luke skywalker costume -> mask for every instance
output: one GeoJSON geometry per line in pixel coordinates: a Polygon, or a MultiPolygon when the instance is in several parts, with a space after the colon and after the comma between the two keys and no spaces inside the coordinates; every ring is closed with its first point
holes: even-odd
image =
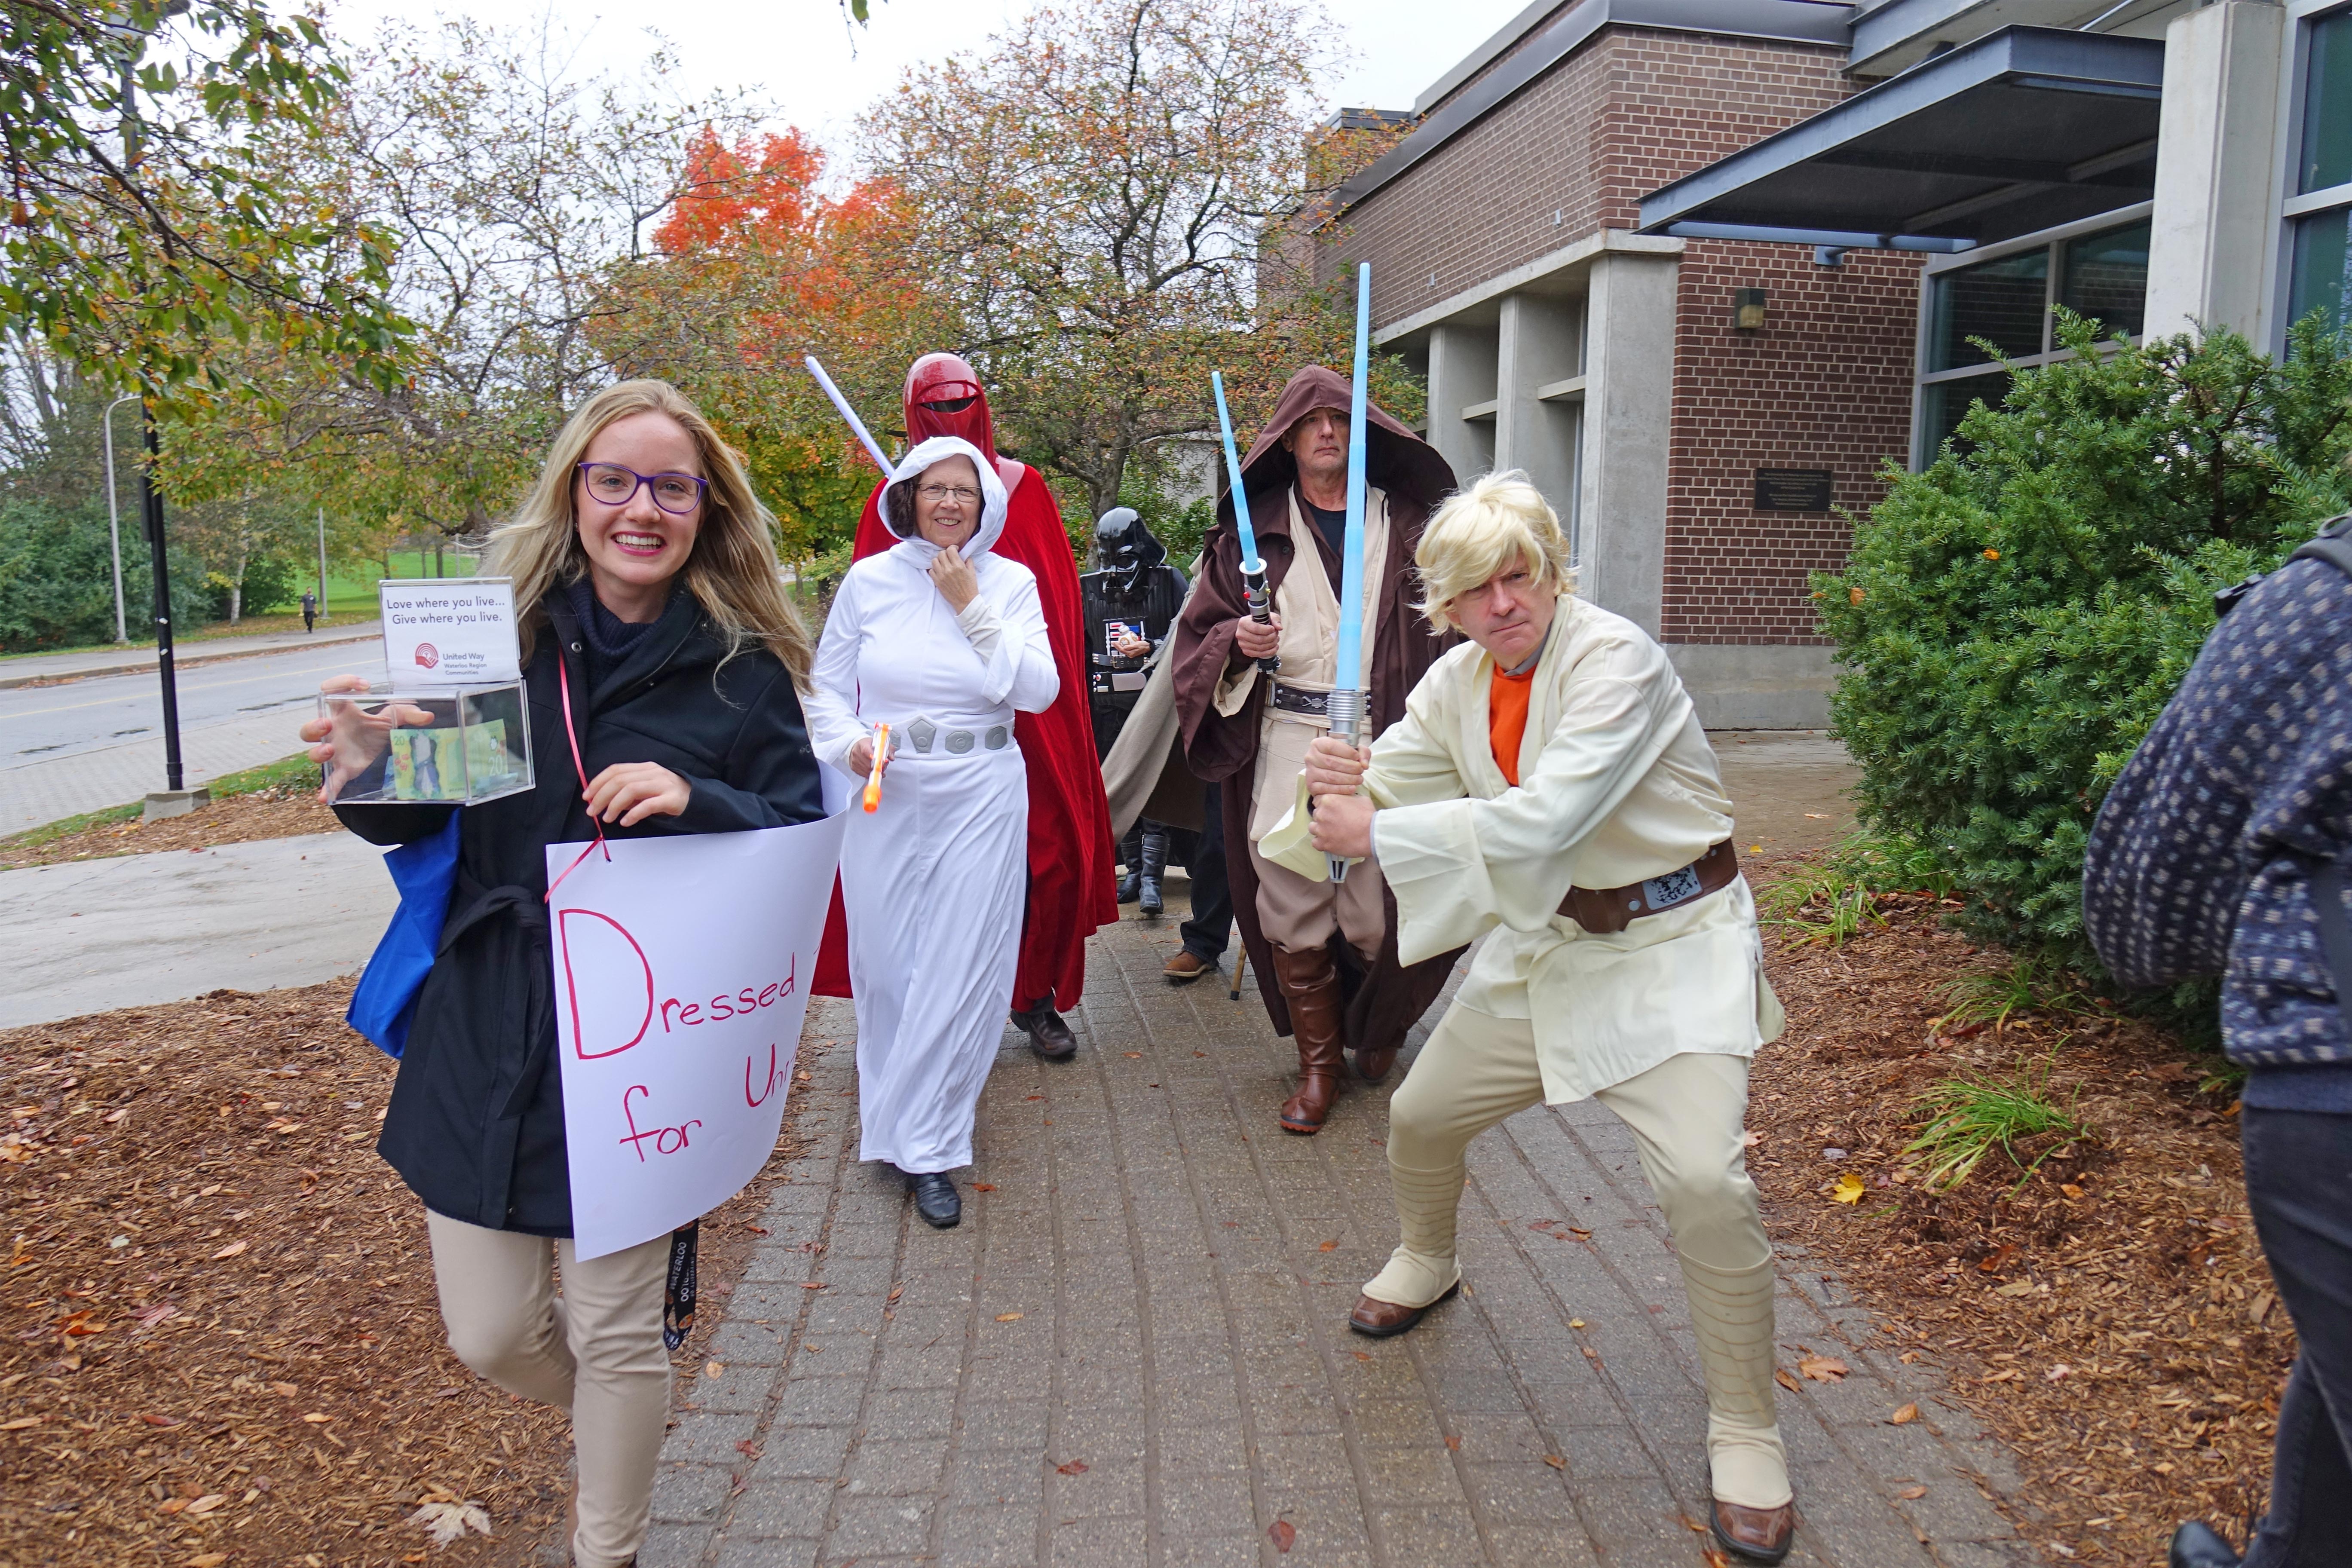
{"type": "MultiPolygon", "coordinates": [[[[1397,908],[1400,956],[1407,963],[1485,937],[1458,994],[1393,1098],[1387,1149],[1402,1238],[1390,1261],[1363,1289],[1370,1304],[1423,1310],[1459,1286],[1455,1228],[1467,1145],[1477,1133],[1528,1105],[1597,1098],[1631,1128],[1682,1266],[1708,1392],[1708,1446],[1716,1498],[1748,1510],[1780,1509],[1791,1496],[1774,1412],[1772,1260],[1741,1144],[1749,1057],[1781,1030],[1781,1012],[1762,973],[1754,906],[1729,845],[1733,820],[1709,743],[1664,649],[1630,622],[1564,594],[1535,666],[1515,680],[1475,643],[1444,654],[1411,694],[1404,718],[1374,742],[1363,791],[1374,804],[1373,843],[1397,908]]],[[[1309,878],[1324,874],[1301,809],[1261,840],[1260,852],[1309,878]]],[[[1409,1310],[1372,1332],[1399,1331],[1420,1315],[1409,1310]]]]}

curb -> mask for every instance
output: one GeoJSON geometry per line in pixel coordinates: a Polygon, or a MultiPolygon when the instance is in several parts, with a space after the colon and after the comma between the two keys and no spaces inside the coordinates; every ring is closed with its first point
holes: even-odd
{"type": "MultiPolygon", "coordinates": [[[[181,655],[175,647],[175,668],[184,669],[204,665],[379,638],[383,636],[380,626],[367,630],[354,629],[341,634],[316,635],[302,643],[207,654],[181,655]]],[[[0,675],[0,690],[18,689],[28,686],[63,684],[80,679],[130,674],[152,673],[158,667],[152,651],[146,658],[109,665],[88,667],[46,674],[0,675]]]]}

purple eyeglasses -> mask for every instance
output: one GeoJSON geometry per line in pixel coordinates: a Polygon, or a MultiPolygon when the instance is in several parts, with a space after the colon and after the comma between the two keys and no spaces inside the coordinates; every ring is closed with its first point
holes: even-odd
{"type": "Polygon", "coordinates": [[[708,489],[708,481],[698,476],[671,472],[644,475],[616,463],[583,461],[576,465],[592,498],[607,506],[620,507],[633,500],[640,488],[649,489],[656,505],[667,514],[682,516],[695,511],[708,489]]]}

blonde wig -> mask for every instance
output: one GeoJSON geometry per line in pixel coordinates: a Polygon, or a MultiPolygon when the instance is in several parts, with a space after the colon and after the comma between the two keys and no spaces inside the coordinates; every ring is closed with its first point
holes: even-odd
{"type": "Polygon", "coordinates": [[[1515,563],[1521,563],[1560,593],[1574,593],[1575,584],[1567,542],[1556,513],[1521,469],[1485,475],[1446,500],[1424,528],[1414,557],[1426,598],[1416,607],[1439,630],[1460,630],[1446,607],[1460,595],[1475,590],[1515,563]]]}
{"type": "Polygon", "coordinates": [[[741,459],[692,403],[666,382],[647,379],[618,383],[593,395],[575,412],[554,439],[541,473],[513,518],[492,532],[488,573],[510,577],[521,620],[522,654],[529,660],[545,595],[584,576],[588,562],[578,533],[576,509],[577,466],[596,437],[617,421],[647,412],[665,415],[684,428],[695,442],[707,488],[694,545],[678,576],[728,646],[726,660],[752,647],[764,647],[782,661],[800,690],[807,691],[814,646],[782,584],[772,538],[773,517],[754,495],[741,459]]]}

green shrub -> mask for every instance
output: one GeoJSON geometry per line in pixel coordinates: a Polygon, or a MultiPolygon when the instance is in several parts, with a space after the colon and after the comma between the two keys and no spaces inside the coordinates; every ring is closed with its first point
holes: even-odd
{"type": "Polygon", "coordinates": [[[2019,373],[2001,407],[1976,406],[1934,466],[1918,474],[1890,472],[1891,492],[1858,526],[1845,570],[1814,577],[1823,626],[1843,668],[1832,703],[1833,727],[1864,771],[1857,797],[1865,824],[1932,847],[1952,874],[1975,933],[2097,971],[2080,925],[2083,846],[2105,791],[2171,694],[2214,623],[2213,591],[2272,565],[2352,500],[2352,335],[2322,331],[2315,315],[2294,330],[2284,363],[2274,363],[2228,331],[2124,346],[2098,343],[2089,324],[2061,312],[2060,335],[2076,358],[2019,373]]]}
{"type": "MultiPolygon", "coordinates": [[[[314,585],[316,579],[303,576],[299,568],[276,556],[256,556],[247,560],[243,575],[239,616],[259,616],[278,608],[294,606],[305,586],[314,585]]],[[[230,589],[236,585],[225,574],[215,572],[205,574],[205,587],[214,619],[225,619],[229,612],[230,589]]]]}
{"type": "MultiPolygon", "coordinates": [[[[102,506],[60,508],[29,499],[0,500],[0,652],[14,653],[111,641],[114,631],[112,564],[107,517],[102,506]]],[[[147,548],[133,519],[124,520],[123,584],[128,635],[136,643],[152,636],[147,548]]],[[[172,565],[175,625],[186,629],[215,618],[200,569],[174,551],[172,565]]]]}

